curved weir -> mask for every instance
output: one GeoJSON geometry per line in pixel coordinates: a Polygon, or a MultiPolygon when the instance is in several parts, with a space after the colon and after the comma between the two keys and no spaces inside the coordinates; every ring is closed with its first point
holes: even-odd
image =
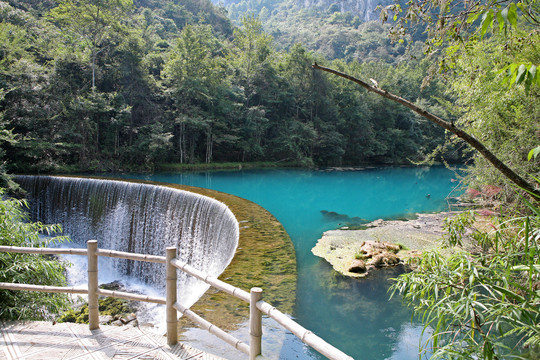
{"type": "MultiPolygon", "coordinates": [[[[213,276],[219,276],[232,260],[239,241],[239,223],[227,206],[216,200],[197,194],[168,187],[120,181],[80,178],[39,176],[19,176],[15,179],[27,193],[33,220],[49,223],[62,223],[65,235],[70,236],[74,244],[84,247],[87,240],[98,240],[99,248],[155,255],[164,255],[166,246],[177,246],[178,258],[213,276]]],[[[163,265],[119,259],[108,259],[119,274],[136,278],[147,284],[162,284],[165,276],[163,265]]],[[[178,276],[178,301],[188,307],[198,300],[209,286],[179,271],[178,276]]]]}

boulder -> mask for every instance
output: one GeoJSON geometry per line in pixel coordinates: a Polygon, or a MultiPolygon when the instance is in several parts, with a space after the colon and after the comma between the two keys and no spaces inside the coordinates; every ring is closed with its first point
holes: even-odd
{"type": "Polygon", "coordinates": [[[392,253],[386,253],[384,258],[384,262],[386,265],[387,266],[391,266],[398,265],[400,262],[400,258],[396,255],[392,253]]]}
{"type": "Polygon", "coordinates": [[[389,252],[383,252],[373,257],[370,263],[376,267],[392,266],[397,265],[398,265],[400,261],[399,257],[393,253],[389,252]]]}
{"type": "Polygon", "coordinates": [[[376,267],[380,267],[384,266],[384,256],[383,254],[379,254],[375,256],[374,256],[371,261],[371,264],[376,267]]]}
{"type": "Polygon", "coordinates": [[[107,324],[111,323],[114,319],[113,316],[109,315],[100,315],[99,318],[99,323],[102,324],[107,324]]]}
{"type": "Polygon", "coordinates": [[[363,260],[355,259],[351,262],[351,263],[348,269],[349,272],[354,273],[365,273],[367,270],[366,264],[363,260]]]}
{"type": "Polygon", "coordinates": [[[102,283],[99,287],[102,289],[114,291],[122,291],[125,289],[125,285],[119,280],[115,280],[115,281],[109,283],[103,284],[102,283]]]}

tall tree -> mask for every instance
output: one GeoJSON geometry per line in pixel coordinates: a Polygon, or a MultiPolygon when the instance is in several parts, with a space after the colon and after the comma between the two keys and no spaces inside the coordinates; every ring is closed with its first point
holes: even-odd
{"type": "Polygon", "coordinates": [[[272,38],[263,31],[262,24],[259,20],[252,15],[245,15],[242,20],[242,26],[235,29],[234,34],[233,45],[235,46],[234,51],[230,53],[230,60],[239,72],[239,78],[243,79],[243,85],[245,86],[246,100],[246,106],[249,107],[251,98],[254,94],[254,83],[261,71],[262,67],[269,64],[270,57],[273,51],[272,44],[272,38]]]}
{"type": "Polygon", "coordinates": [[[111,44],[110,40],[116,33],[125,31],[125,23],[128,16],[133,8],[133,0],[61,0],[58,6],[53,9],[49,12],[48,17],[56,24],[65,31],[66,35],[74,45],[78,45],[89,50],[89,59],[92,71],[92,89],[95,91],[96,67],[97,56],[111,44]]]}
{"type": "Polygon", "coordinates": [[[170,94],[174,102],[175,107],[173,116],[175,141],[179,156],[180,163],[186,160],[194,161],[197,143],[197,135],[205,138],[204,160],[208,162],[212,159],[213,145],[218,135],[216,132],[219,128],[217,118],[213,113],[220,106],[216,106],[223,100],[224,89],[228,86],[227,68],[222,45],[214,35],[209,25],[188,25],[182,31],[171,54],[169,61],[165,65],[164,74],[167,83],[170,87],[170,94]]]}
{"type": "Polygon", "coordinates": [[[267,109],[261,94],[273,79],[269,73],[272,65],[271,58],[273,50],[271,37],[264,32],[260,21],[252,15],[245,15],[242,20],[242,26],[234,29],[233,49],[229,54],[229,61],[237,72],[236,82],[243,90],[244,103],[242,116],[244,124],[239,124],[242,129],[242,162],[250,155],[255,158],[263,156],[262,139],[270,123],[267,117],[267,109]],[[267,74],[271,77],[266,78],[267,74]]]}

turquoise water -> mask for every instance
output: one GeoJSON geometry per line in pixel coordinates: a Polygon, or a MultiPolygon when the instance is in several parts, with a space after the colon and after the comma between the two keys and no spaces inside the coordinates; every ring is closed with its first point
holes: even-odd
{"type": "MultiPolygon", "coordinates": [[[[325,261],[313,255],[311,250],[324,231],[335,228],[345,223],[347,218],[360,218],[369,221],[381,218],[394,218],[417,212],[432,212],[447,209],[446,197],[455,186],[453,172],[441,167],[428,168],[383,168],[358,171],[323,171],[286,169],[223,171],[171,174],[135,175],[124,175],[124,177],[204,187],[230,193],[254,201],[268,210],[282,223],[292,239],[295,247],[298,266],[298,286],[294,317],[301,324],[356,359],[417,359],[422,326],[411,321],[411,312],[402,306],[398,298],[390,301],[387,292],[390,278],[398,275],[399,269],[378,272],[364,280],[350,279],[337,274],[325,261]],[[328,219],[320,211],[334,212],[343,215],[340,219],[328,219]]],[[[297,343],[292,340],[290,346],[284,346],[280,358],[316,359],[319,355],[306,348],[298,349],[297,343]]]]}

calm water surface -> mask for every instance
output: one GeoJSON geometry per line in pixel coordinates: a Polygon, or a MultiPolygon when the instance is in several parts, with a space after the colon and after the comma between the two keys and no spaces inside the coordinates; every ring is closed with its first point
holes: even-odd
{"type": "MultiPolygon", "coordinates": [[[[417,212],[433,212],[447,209],[446,196],[454,189],[453,172],[441,167],[429,168],[383,168],[358,171],[326,171],[285,169],[224,171],[173,174],[135,175],[124,175],[124,177],[196,186],[218,190],[251,200],[269,210],[283,225],[292,238],[296,251],[298,270],[297,297],[294,316],[298,322],[338,348],[357,359],[404,359],[418,359],[418,343],[421,336],[421,324],[411,322],[411,312],[400,304],[399,299],[390,300],[387,292],[390,278],[398,275],[398,269],[378,272],[364,280],[346,278],[338,274],[323,260],[313,255],[311,251],[324,231],[343,225],[343,220],[329,220],[322,215],[321,210],[364,219],[368,221],[384,218],[400,217],[417,212]]],[[[318,359],[318,355],[288,337],[280,355],[281,359],[318,359]]]]}

